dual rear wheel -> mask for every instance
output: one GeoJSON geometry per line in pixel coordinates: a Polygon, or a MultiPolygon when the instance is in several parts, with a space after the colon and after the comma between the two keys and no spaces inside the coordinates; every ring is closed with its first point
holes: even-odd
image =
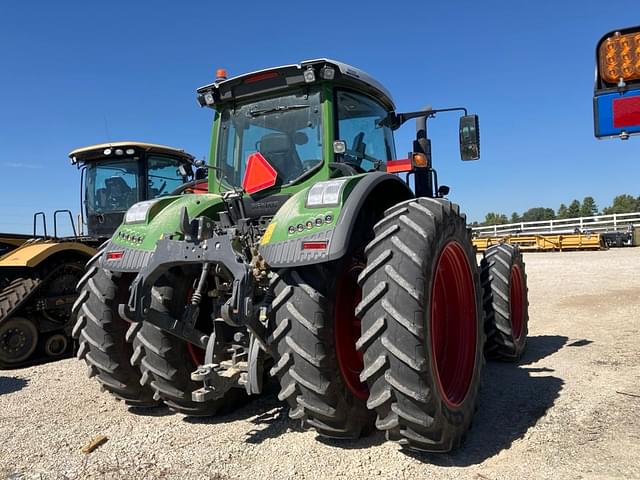
{"type": "MultiPolygon", "coordinates": [[[[132,406],[141,407],[153,407],[164,404],[173,410],[191,416],[207,416],[216,414],[221,408],[236,405],[242,394],[234,388],[221,399],[204,402],[192,402],[192,392],[203,385],[191,380],[190,375],[202,361],[202,352],[192,345],[146,322],[131,323],[118,315],[118,306],[126,302],[132,277],[99,268],[99,253],[87,264],[87,272],[78,285],[80,292],[73,309],[77,317],[72,336],[79,341],[77,356],[87,363],[89,377],[96,377],[103,389],[132,406]]],[[[161,278],[151,293],[151,308],[180,318],[191,285],[182,279],[169,275],[161,278]]]]}
{"type": "MultiPolygon", "coordinates": [[[[470,424],[477,400],[485,349],[488,356],[515,359],[521,355],[525,345],[528,321],[526,279],[522,257],[517,249],[502,245],[487,252],[478,271],[465,220],[456,206],[446,201],[420,198],[401,203],[388,210],[374,228],[374,237],[365,250],[365,258],[351,257],[337,263],[279,271],[273,278],[272,330],[270,338],[275,363],[270,373],[278,377],[281,387],[279,398],[288,402],[291,415],[324,437],[352,440],[377,428],[408,448],[436,452],[449,451],[460,444],[470,424]]],[[[199,386],[190,380],[190,373],[198,363],[197,352],[186,343],[149,324],[129,324],[115,315],[118,300],[124,302],[118,275],[103,271],[91,263],[76,310],[79,314],[74,334],[80,341],[79,356],[87,361],[91,375],[95,375],[108,391],[134,405],[150,406],[162,401],[175,410],[190,415],[210,415],[235,401],[234,392],[214,402],[194,403],[190,393],[199,386]]],[[[184,305],[184,283],[168,277],[152,293],[152,307],[176,315],[184,305]]]]}
{"type": "Polygon", "coordinates": [[[281,387],[279,398],[290,405],[290,418],[303,420],[306,426],[314,428],[324,437],[344,439],[354,439],[373,430],[374,415],[365,407],[369,389],[359,378],[362,367],[362,354],[356,351],[355,345],[359,335],[360,323],[354,312],[360,295],[357,283],[358,272],[362,270],[362,265],[356,261],[351,260],[346,263],[336,265],[332,268],[323,265],[279,272],[274,278],[273,287],[275,298],[272,305],[273,332],[270,338],[275,362],[270,374],[278,377],[281,387]]]}
{"type": "MultiPolygon", "coordinates": [[[[456,206],[446,201],[420,198],[401,203],[388,210],[374,228],[374,237],[365,250],[366,261],[354,259],[328,266],[315,266],[281,272],[274,278],[273,331],[271,340],[274,347],[275,365],[271,372],[279,378],[281,386],[279,397],[290,404],[290,416],[313,428],[322,436],[337,438],[355,438],[372,430],[374,426],[386,432],[387,437],[409,448],[434,452],[449,451],[460,444],[470,424],[477,400],[484,358],[485,330],[490,328],[492,305],[481,286],[480,276],[465,219],[456,206]]],[[[509,294],[526,299],[526,278],[522,275],[509,294]]],[[[517,316],[521,319],[527,303],[515,303],[506,323],[517,316]]],[[[495,274],[493,264],[483,267],[483,279],[495,274]]],[[[518,264],[513,270],[524,273],[524,265],[518,264]]],[[[520,334],[526,335],[526,327],[520,327],[520,334]]]]}

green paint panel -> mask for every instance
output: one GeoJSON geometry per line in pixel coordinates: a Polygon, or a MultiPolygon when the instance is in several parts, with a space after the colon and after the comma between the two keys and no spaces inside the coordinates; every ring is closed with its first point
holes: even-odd
{"type": "Polygon", "coordinates": [[[267,243],[271,244],[292,239],[328,229],[334,228],[339,219],[343,205],[355,186],[366,174],[347,177],[347,182],[342,191],[342,198],[337,206],[319,207],[306,207],[307,196],[310,186],[299,192],[289,199],[280,209],[274,217],[268,228],[271,232],[267,243]],[[322,222],[316,223],[320,218],[322,222]]]}
{"type": "Polygon", "coordinates": [[[124,223],[116,231],[111,239],[113,243],[131,248],[151,251],[155,249],[156,243],[164,234],[174,235],[178,233],[181,209],[186,207],[190,219],[206,214],[208,216],[216,216],[217,212],[223,209],[222,196],[215,194],[187,194],[179,196],[162,198],[149,212],[145,223],[128,224],[124,223]]]}

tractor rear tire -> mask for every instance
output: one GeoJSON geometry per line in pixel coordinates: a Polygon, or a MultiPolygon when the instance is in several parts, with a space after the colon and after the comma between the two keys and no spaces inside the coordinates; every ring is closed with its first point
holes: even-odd
{"type": "Polygon", "coordinates": [[[474,252],[464,216],[460,214],[458,206],[443,200],[420,198],[403,202],[386,211],[384,217],[374,226],[375,238],[366,246],[367,265],[359,278],[363,297],[356,311],[362,320],[362,335],[357,344],[364,353],[364,369],[360,378],[368,384],[370,392],[367,406],[377,412],[376,427],[385,431],[387,437],[410,449],[433,452],[447,452],[460,445],[469,427],[476,406],[484,357],[483,353],[484,335],[479,275],[474,252]]]}
{"type": "MultiPolygon", "coordinates": [[[[337,272],[325,266],[314,266],[282,271],[273,276],[272,286],[275,297],[271,313],[275,328],[270,336],[275,359],[270,374],[278,377],[281,387],[278,398],[290,404],[290,418],[303,420],[303,426],[314,428],[320,436],[337,439],[354,439],[373,431],[374,416],[366,407],[367,387],[358,381],[358,371],[355,375],[355,381],[360,385],[354,385],[354,374],[349,372],[349,363],[339,359],[338,345],[340,332],[348,345],[351,339],[352,358],[356,355],[355,342],[359,335],[349,333],[355,309],[355,303],[352,296],[350,308],[341,313],[336,312],[338,288],[349,289],[345,282],[340,282],[340,278],[347,278],[346,282],[357,288],[356,275],[349,282],[347,269],[339,268],[337,272]],[[341,320],[345,325],[338,325],[341,320]]],[[[349,357],[349,345],[343,349],[349,357]]]]}
{"type": "MultiPolygon", "coordinates": [[[[138,365],[142,372],[141,382],[155,392],[155,398],[162,401],[173,410],[188,416],[214,416],[222,410],[227,411],[239,404],[245,395],[244,390],[232,388],[221,398],[204,402],[193,402],[192,392],[202,387],[202,383],[191,380],[191,373],[197,369],[199,362],[195,347],[187,342],[147,322],[143,322],[142,327],[134,340],[134,353],[131,360],[133,364],[138,365]]],[[[175,318],[180,318],[185,305],[188,292],[191,287],[190,283],[173,275],[161,277],[152,290],[150,308],[162,312],[167,312],[175,318]]]]}
{"type": "Polygon", "coordinates": [[[525,350],[528,330],[528,301],[527,278],[521,252],[518,247],[507,243],[492,246],[486,250],[481,261],[481,280],[484,294],[483,299],[485,314],[485,330],[486,334],[485,355],[489,358],[510,361],[515,361],[519,359],[525,350]]]}
{"type": "Polygon", "coordinates": [[[100,252],[87,263],[87,271],[78,284],[79,296],[72,308],[72,314],[78,316],[71,335],[79,342],[77,358],[85,361],[88,367],[88,377],[95,377],[104,389],[131,406],[140,407],[155,407],[159,403],[153,399],[153,390],[140,384],[141,372],[129,363],[133,350],[130,342],[139,324],[132,324],[118,316],[118,304],[127,302],[129,281],[120,274],[103,269],[98,264],[100,252]]]}

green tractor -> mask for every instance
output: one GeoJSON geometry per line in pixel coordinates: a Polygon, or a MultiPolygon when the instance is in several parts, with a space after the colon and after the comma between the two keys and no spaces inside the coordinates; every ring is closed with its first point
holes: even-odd
{"type": "Polygon", "coordinates": [[[198,89],[199,103],[215,110],[208,193],[196,196],[170,196],[134,204],[111,240],[89,264],[73,311],[78,315],[73,335],[79,340],[78,356],[106,390],[132,405],[149,406],[160,402],[185,415],[210,415],[238,404],[239,397],[261,393],[266,373],[279,379],[279,398],[290,406],[290,417],[328,438],[353,439],[379,428],[407,448],[440,452],[457,447],[470,424],[477,400],[485,350],[496,357],[517,358],[525,346],[528,302],[524,266],[519,252],[506,245],[488,250],[479,270],[464,215],[444,197],[450,188],[439,184],[432,163],[426,120],[441,112],[460,111],[460,144],[462,160],[479,159],[478,117],[460,108],[397,113],[389,92],[365,72],[336,61],[320,59],[255,72],[227,79],[222,71],[214,83],[198,89]],[[411,118],[417,118],[417,133],[409,159],[395,159],[394,131],[411,118]]]}

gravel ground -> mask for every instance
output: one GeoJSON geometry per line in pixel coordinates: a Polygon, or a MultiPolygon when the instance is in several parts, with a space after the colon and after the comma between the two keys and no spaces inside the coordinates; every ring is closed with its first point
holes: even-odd
{"type": "Polygon", "coordinates": [[[219,478],[380,478],[399,479],[430,478],[513,479],[532,478],[640,478],[640,248],[596,252],[526,254],[530,294],[530,329],[528,351],[518,365],[488,363],[478,412],[465,446],[449,455],[406,454],[379,434],[343,445],[320,440],[311,432],[301,432],[271,391],[225,416],[196,421],[159,408],[147,413],[133,411],[100,391],[97,382],[86,378],[84,364],[73,359],[17,370],[0,372],[0,478],[219,478]],[[89,455],[78,450],[96,435],[106,435],[110,440],[89,455]]]}

